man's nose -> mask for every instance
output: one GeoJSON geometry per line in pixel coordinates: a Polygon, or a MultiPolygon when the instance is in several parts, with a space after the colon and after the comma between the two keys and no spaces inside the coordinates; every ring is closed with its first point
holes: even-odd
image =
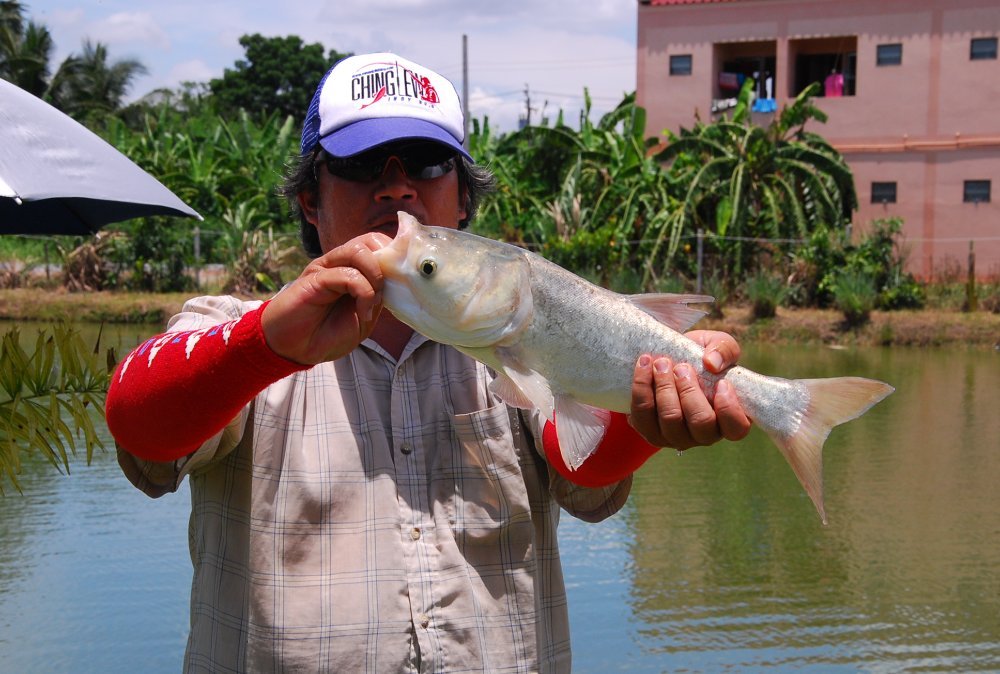
{"type": "Polygon", "coordinates": [[[382,173],[378,179],[378,190],[376,196],[380,199],[406,199],[413,198],[416,192],[413,183],[408,176],[400,159],[395,156],[390,156],[387,161],[382,173]]]}

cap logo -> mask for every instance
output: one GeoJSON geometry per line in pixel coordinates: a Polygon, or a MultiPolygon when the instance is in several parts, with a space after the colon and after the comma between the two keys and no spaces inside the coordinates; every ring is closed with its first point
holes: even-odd
{"type": "Polygon", "coordinates": [[[411,103],[434,108],[440,101],[437,91],[427,76],[419,74],[397,63],[374,63],[359,70],[352,75],[350,91],[352,101],[359,103],[359,111],[382,101],[391,101],[403,103],[411,103]]]}

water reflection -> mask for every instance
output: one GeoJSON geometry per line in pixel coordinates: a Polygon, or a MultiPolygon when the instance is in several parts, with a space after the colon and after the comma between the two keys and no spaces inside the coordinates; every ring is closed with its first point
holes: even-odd
{"type": "MultiPolygon", "coordinates": [[[[1000,527],[1000,413],[995,392],[1000,379],[1000,353],[974,352],[749,348],[744,362],[755,369],[803,378],[859,372],[894,383],[898,391],[858,421],[835,429],[827,444],[825,466],[829,526],[825,527],[777,450],[757,431],[747,442],[685,453],[661,452],[637,475],[633,495],[622,515],[595,527],[563,517],[560,532],[570,603],[576,672],[854,671],[1000,671],[1000,527]]],[[[103,454],[88,469],[78,456],[71,477],[60,476],[42,462],[26,466],[25,495],[0,498],[0,659],[2,671],[104,672],[109,671],[175,672],[179,669],[186,630],[190,572],[185,538],[189,499],[184,493],[153,501],[136,492],[119,474],[112,455],[103,454]]],[[[126,328],[119,337],[122,353],[149,334],[126,328]]]]}
{"type": "MultiPolygon", "coordinates": [[[[662,452],[639,475],[625,518],[631,531],[628,597],[641,654],[629,656],[638,670],[709,671],[726,668],[904,669],[983,670],[1000,667],[1000,512],[994,488],[1000,476],[1000,421],[994,392],[1000,379],[1000,357],[988,352],[839,351],[783,348],[753,350],[746,362],[756,369],[804,377],[830,376],[844,372],[863,373],[894,383],[898,392],[858,421],[836,429],[827,444],[825,466],[829,527],[823,527],[776,448],[760,432],[740,445],[697,451],[679,457],[662,452]]],[[[575,632],[576,645],[588,642],[575,632]]]]}

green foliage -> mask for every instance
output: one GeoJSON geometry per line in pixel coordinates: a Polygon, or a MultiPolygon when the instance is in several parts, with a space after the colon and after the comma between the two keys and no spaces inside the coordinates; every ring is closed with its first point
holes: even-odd
{"type": "Polygon", "coordinates": [[[840,271],[834,275],[833,286],[834,303],[838,310],[842,312],[848,327],[858,327],[868,322],[870,318],[870,313],[874,309],[878,296],[874,280],[864,272],[856,269],[849,269],[840,271]]]}
{"type": "Polygon", "coordinates": [[[25,5],[20,2],[5,0],[0,2],[0,76],[33,94],[46,100],[67,114],[92,127],[101,127],[108,118],[121,110],[130,86],[137,76],[146,72],[145,65],[133,59],[112,60],[105,45],[85,40],[81,53],[68,55],[52,75],[49,65],[55,46],[48,29],[41,25],[25,20],[25,5]]]}
{"type": "Polygon", "coordinates": [[[570,268],[598,274],[606,284],[611,278],[625,279],[635,270],[644,270],[637,286],[651,286],[670,271],[664,242],[676,237],[666,207],[675,201],[669,179],[658,162],[648,155],[649,143],[644,139],[645,111],[635,104],[634,94],[627,95],[616,109],[601,118],[595,125],[590,119],[590,100],[585,91],[586,102],[578,132],[567,126],[560,115],[554,126],[529,127],[499,139],[490,135],[488,124],[474,126],[471,146],[497,174],[499,194],[484,205],[475,231],[525,245],[570,268]]]}
{"type": "Polygon", "coordinates": [[[752,306],[752,315],[754,319],[765,319],[775,317],[777,307],[783,305],[790,291],[784,280],[763,269],[748,277],[745,286],[746,295],[752,306]]]}
{"type": "Polygon", "coordinates": [[[104,447],[95,430],[94,415],[103,418],[103,402],[108,384],[108,372],[98,364],[98,349],[88,350],[77,332],[58,324],[49,335],[44,331],[39,332],[32,353],[22,347],[18,328],[12,328],[0,337],[0,494],[5,476],[19,490],[17,477],[21,470],[22,452],[39,452],[57,468],[69,471],[69,454],[74,454],[81,440],[89,464],[95,449],[104,447]]]}
{"type": "MultiPolygon", "coordinates": [[[[724,258],[730,261],[737,276],[750,267],[759,247],[754,239],[786,239],[790,242],[804,238],[819,227],[844,228],[857,204],[852,174],[843,158],[820,136],[805,130],[805,124],[811,120],[823,122],[826,116],[810,102],[817,91],[815,86],[807,88],[792,103],[781,110],[767,127],[756,126],[749,113],[753,84],[749,79],[739,96],[739,102],[732,115],[709,124],[698,122],[692,130],[682,129],[679,136],[671,136],[667,147],[656,156],[659,160],[670,163],[671,182],[683,187],[672,216],[675,231],[703,229],[718,236],[711,240],[724,258]]],[[[672,238],[668,258],[676,252],[679,236],[672,238]]]]}
{"type": "Polygon", "coordinates": [[[53,105],[72,117],[87,124],[90,128],[98,128],[122,108],[125,98],[132,83],[136,77],[147,72],[146,67],[136,59],[121,59],[112,61],[105,45],[85,40],[81,54],[71,54],[60,66],[50,81],[45,96],[53,105]]]}
{"type": "Polygon", "coordinates": [[[239,209],[252,210],[256,218],[280,233],[294,231],[297,225],[288,218],[287,206],[277,192],[287,158],[298,149],[294,118],[273,115],[256,122],[242,110],[231,119],[218,115],[204,99],[196,95],[189,95],[183,99],[184,110],[177,110],[165,105],[146,111],[137,130],[120,121],[112,122],[106,133],[108,141],[157,178],[204,217],[202,224],[187,218],[147,218],[120,223],[109,228],[128,235],[129,244],[115,260],[135,271],[129,282],[132,287],[151,290],[184,289],[189,281],[181,272],[184,266],[194,264],[194,228],[199,227],[201,248],[198,262],[228,263],[234,261],[232,243],[225,238],[231,228],[227,217],[239,209]]]}
{"type": "Polygon", "coordinates": [[[226,228],[218,247],[226,261],[227,277],[223,290],[227,292],[250,294],[261,292],[276,292],[282,285],[281,271],[294,260],[296,269],[304,267],[307,262],[295,236],[288,234],[275,235],[272,228],[261,222],[253,208],[245,203],[225,214],[223,220],[226,228]]]}
{"type": "Polygon", "coordinates": [[[305,44],[298,36],[266,37],[260,34],[242,35],[239,42],[245,51],[245,59],[236,62],[234,68],[225,70],[222,78],[212,79],[209,85],[220,114],[231,115],[242,109],[259,118],[266,118],[272,115],[302,117],[307,109],[314,91],[313,85],[318,82],[333,63],[348,55],[331,50],[327,56],[321,43],[305,44]]]}

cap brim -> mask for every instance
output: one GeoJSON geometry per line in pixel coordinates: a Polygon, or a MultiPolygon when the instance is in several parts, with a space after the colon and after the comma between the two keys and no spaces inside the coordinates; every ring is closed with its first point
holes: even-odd
{"type": "Polygon", "coordinates": [[[422,120],[410,118],[374,118],[354,122],[320,139],[321,146],[332,155],[340,157],[349,157],[389,142],[412,139],[426,139],[447,145],[455,150],[471,161],[471,157],[459,141],[446,130],[435,124],[422,120]]]}

